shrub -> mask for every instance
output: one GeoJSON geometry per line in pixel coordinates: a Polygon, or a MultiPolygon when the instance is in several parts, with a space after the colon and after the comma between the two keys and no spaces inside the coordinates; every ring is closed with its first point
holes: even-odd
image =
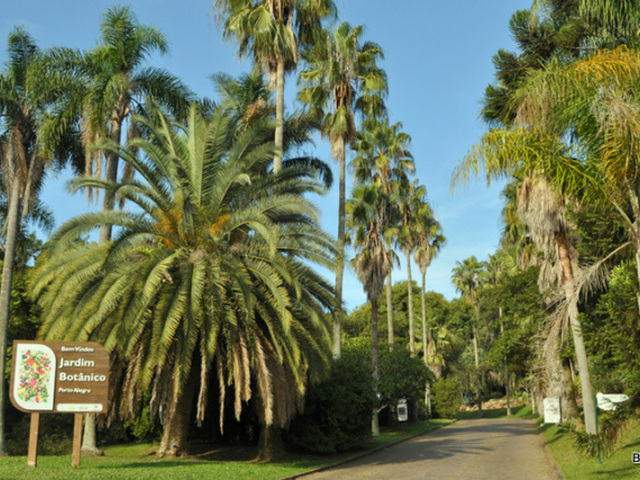
{"type": "Polygon", "coordinates": [[[425,365],[422,359],[416,357],[412,357],[409,351],[403,348],[397,348],[391,352],[387,350],[381,350],[379,368],[380,377],[379,386],[383,403],[387,404],[394,419],[396,415],[396,405],[401,398],[407,399],[411,412],[411,418],[415,419],[417,415],[417,405],[424,404],[424,396],[426,381],[433,381],[433,375],[425,365]]]}
{"type": "MultiPolygon", "coordinates": [[[[67,414],[59,414],[47,413],[40,415],[38,442],[38,454],[43,455],[65,455],[71,453],[73,440],[73,426],[74,416],[67,414]]],[[[20,421],[14,425],[7,437],[7,450],[10,455],[26,455],[28,450],[28,445],[31,416],[27,414],[22,417],[20,421]]]]}
{"type": "Polygon", "coordinates": [[[371,413],[376,401],[373,378],[369,363],[358,349],[344,349],[341,358],[333,362],[330,375],[325,381],[309,387],[305,400],[304,412],[293,420],[284,438],[288,449],[319,453],[333,453],[364,448],[371,439],[371,413]]]}
{"type": "Polygon", "coordinates": [[[434,407],[438,416],[442,418],[453,418],[461,405],[462,404],[460,388],[454,378],[441,378],[435,382],[433,386],[434,400],[434,407]]]}

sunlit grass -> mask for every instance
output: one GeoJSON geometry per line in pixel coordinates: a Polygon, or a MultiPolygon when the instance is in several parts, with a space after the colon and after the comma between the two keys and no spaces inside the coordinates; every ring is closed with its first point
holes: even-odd
{"type": "Polygon", "coordinates": [[[613,453],[609,456],[601,456],[602,465],[598,465],[598,459],[581,455],[574,447],[573,438],[568,429],[556,425],[542,424],[541,418],[538,423],[555,460],[566,480],[579,480],[593,478],[613,478],[617,479],[640,478],[640,466],[632,464],[632,453],[640,451],[640,420],[634,418],[625,429],[622,434],[613,453]]]}
{"type": "MultiPolygon", "coordinates": [[[[222,460],[226,453],[228,458],[236,454],[233,449],[212,450],[216,455],[212,455],[204,449],[204,453],[188,459],[168,460],[155,460],[154,453],[158,445],[146,444],[110,445],[104,448],[105,455],[101,457],[82,457],[80,467],[72,468],[70,455],[58,456],[38,456],[38,467],[33,469],[27,466],[25,456],[0,458],[0,480],[12,480],[34,476],[49,480],[74,480],[78,479],[103,480],[134,478],[138,480],[178,480],[207,478],[231,480],[236,479],[260,480],[281,479],[295,474],[333,464],[350,458],[355,452],[336,455],[316,455],[288,454],[286,460],[282,462],[269,464],[250,461],[234,461],[222,460]]],[[[432,420],[429,424],[422,422],[383,429],[380,436],[375,438],[370,445],[371,449],[391,444],[399,440],[436,429],[452,422],[452,420],[432,420]]],[[[252,458],[251,451],[247,457],[252,458]]]]}

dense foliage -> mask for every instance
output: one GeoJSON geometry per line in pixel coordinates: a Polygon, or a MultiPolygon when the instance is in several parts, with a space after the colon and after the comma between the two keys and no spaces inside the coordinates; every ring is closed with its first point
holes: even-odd
{"type": "Polygon", "coordinates": [[[371,412],[377,402],[375,395],[375,387],[368,355],[362,353],[362,349],[344,347],[340,359],[332,361],[330,376],[320,383],[311,385],[306,395],[303,413],[295,418],[288,429],[285,440],[291,449],[320,453],[334,453],[358,449],[366,447],[371,437],[371,412]]]}

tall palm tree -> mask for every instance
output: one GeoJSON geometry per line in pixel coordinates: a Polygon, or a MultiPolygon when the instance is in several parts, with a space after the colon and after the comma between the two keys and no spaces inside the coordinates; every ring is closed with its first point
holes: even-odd
{"type": "Polygon", "coordinates": [[[423,358],[426,366],[429,367],[428,352],[429,336],[428,334],[430,330],[427,323],[426,300],[426,275],[428,267],[444,245],[446,240],[442,232],[441,224],[435,219],[431,208],[424,208],[419,211],[416,217],[416,222],[422,225],[418,233],[418,240],[416,248],[414,252],[414,258],[419,268],[421,275],[421,311],[423,342],[423,358]]]}
{"type": "Polygon", "coordinates": [[[477,260],[474,255],[461,262],[457,260],[456,265],[452,271],[452,280],[457,291],[461,292],[465,299],[474,308],[474,318],[472,328],[474,356],[476,371],[477,393],[478,417],[482,417],[482,402],[481,379],[478,346],[479,307],[478,296],[478,289],[482,286],[485,264],[477,260]]]}
{"type": "Polygon", "coordinates": [[[227,39],[234,38],[238,43],[238,52],[240,57],[251,57],[269,76],[271,85],[275,86],[276,94],[276,108],[275,151],[273,169],[277,174],[282,167],[284,120],[284,95],[285,73],[295,68],[300,60],[299,46],[311,45],[317,40],[323,18],[334,15],[336,10],[333,0],[215,0],[213,5],[219,20],[223,25],[223,37],[227,39]]]}
{"type": "MultiPolygon", "coordinates": [[[[85,173],[101,176],[103,169],[103,153],[91,147],[107,138],[119,145],[137,136],[136,123],[128,122],[129,128],[125,138],[123,130],[132,115],[144,112],[146,99],[151,99],[177,114],[186,112],[191,94],[178,78],[161,69],[145,66],[149,56],[156,51],[164,54],[168,52],[168,44],[163,33],[155,28],[139,24],[136,17],[129,7],[111,6],[103,15],[98,46],[87,53],[66,48],[55,48],[47,59],[54,68],[73,73],[79,81],[65,117],[74,119],[79,122],[79,128],[86,148],[85,173]]],[[[100,454],[96,445],[94,415],[86,415],[82,450],[84,454],[100,454]]],[[[105,154],[106,160],[105,177],[107,181],[116,182],[118,178],[119,159],[116,153],[105,154]]],[[[102,211],[111,211],[116,207],[113,191],[105,190],[103,194],[102,211]]],[[[112,224],[103,224],[99,232],[99,242],[107,242],[111,240],[112,224]]],[[[130,177],[133,172],[129,165],[125,164],[123,177],[130,177]]],[[[87,189],[90,198],[93,189],[87,189]]]]}
{"type": "MultiPolygon", "coordinates": [[[[373,372],[377,389],[378,377],[378,356],[379,352],[378,325],[378,299],[384,287],[384,280],[391,268],[392,264],[391,256],[387,250],[383,239],[384,229],[381,212],[385,205],[385,194],[380,187],[373,185],[361,185],[354,190],[352,199],[346,204],[347,220],[347,225],[351,233],[352,243],[357,252],[352,262],[353,266],[371,305],[372,319],[372,360],[373,372]]],[[[379,436],[378,411],[376,405],[372,418],[372,433],[379,436]]]]}
{"type": "MultiPolygon", "coordinates": [[[[396,239],[397,229],[401,216],[392,198],[399,198],[399,186],[415,168],[410,150],[411,138],[407,133],[403,132],[401,121],[390,126],[388,118],[381,119],[375,118],[368,118],[364,121],[352,147],[357,152],[351,163],[356,183],[371,183],[380,187],[386,195],[388,202],[383,213],[385,228],[385,243],[390,254],[395,258],[392,250],[392,246],[396,239]]],[[[388,332],[389,346],[393,349],[394,339],[394,333],[392,299],[392,268],[387,275],[386,287],[388,332]]]]}
{"type": "MultiPolygon", "coordinates": [[[[62,48],[54,49],[49,60],[53,67],[75,73],[81,86],[78,90],[74,113],[80,117],[82,135],[86,145],[93,145],[108,137],[118,145],[122,144],[127,120],[133,115],[143,113],[145,100],[151,99],[176,114],[184,114],[191,98],[191,93],[178,78],[161,69],[145,66],[151,54],[156,51],[164,54],[168,52],[168,44],[163,33],[155,28],[139,24],[135,15],[129,7],[113,6],[108,8],[103,15],[98,46],[88,52],[62,48]]],[[[90,148],[87,152],[86,173],[100,176],[103,169],[101,152],[90,148]]],[[[119,159],[114,153],[106,155],[105,179],[112,182],[117,181],[119,159]]],[[[102,208],[105,212],[116,208],[113,192],[104,191],[102,208]]],[[[109,241],[111,237],[111,225],[103,225],[100,230],[100,241],[109,241]]],[[[125,138],[130,139],[136,136],[135,123],[129,122],[130,129],[125,138]]]]}
{"type": "MultiPolygon", "coordinates": [[[[491,255],[486,263],[486,280],[489,285],[498,286],[506,275],[513,275],[517,273],[516,261],[503,250],[498,250],[495,254],[491,255]]],[[[510,382],[507,355],[504,359],[506,406],[507,416],[511,416],[510,391],[510,382]]],[[[503,307],[499,303],[498,310],[498,314],[500,330],[501,335],[505,335],[503,317],[503,307]]]]}
{"type": "Polygon", "coordinates": [[[398,237],[398,241],[406,259],[407,272],[409,327],[409,343],[411,355],[415,356],[415,321],[413,307],[413,284],[411,272],[411,258],[418,246],[421,234],[425,234],[433,221],[432,216],[432,211],[426,200],[426,187],[419,185],[415,179],[412,183],[402,182],[399,191],[399,207],[402,217],[398,237]]]}
{"type": "Polygon", "coordinates": [[[284,426],[299,407],[308,379],[318,378],[327,368],[330,354],[330,335],[325,313],[333,307],[333,288],[311,269],[311,264],[331,265],[334,253],[332,242],[317,226],[317,211],[302,195],[307,192],[324,192],[324,186],[314,179],[318,172],[307,162],[291,160],[277,177],[260,175],[274,155],[268,129],[251,129],[239,136],[226,110],[218,108],[211,119],[206,117],[193,105],[185,122],[175,123],[159,112],[151,119],[137,119],[148,132],[149,140],[133,139],[130,146],[145,153],[145,159],[110,140],[101,145],[105,151],[116,154],[132,166],[141,180],[126,179],[118,184],[85,176],[73,181],[74,189],[90,187],[112,190],[116,198],[125,198],[140,207],[138,211],[91,213],[68,221],[52,238],[53,251],[41,270],[34,288],[45,313],[41,334],[44,338],[99,339],[124,368],[112,380],[120,394],[111,411],[132,414],[144,393],[151,392],[151,413],[164,412],[164,430],[157,456],[174,456],[186,451],[186,437],[196,396],[198,423],[204,419],[210,381],[219,382],[221,429],[227,390],[232,387],[236,418],[256,387],[262,424],[284,426]],[[107,221],[122,228],[113,243],[75,244],[78,237],[107,221]]]}
{"type": "MultiPolygon", "coordinates": [[[[512,177],[521,182],[518,189],[518,213],[535,243],[545,254],[547,261],[543,264],[540,280],[550,285],[551,277],[546,273],[557,273],[556,280],[566,300],[565,306],[556,311],[570,323],[583,387],[586,433],[595,433],[595,414],[590,376],[581,328],[577,313],[577,292],[573,282],[578,264],[577,254],[571,243],[571,231],[563,213],[572,193],[585,188],[588,181],[579,173],[583,167],[562,142],[560,130],[523,123],[532,107],[524,100],[521,92],[535,72],[554,62],[567,62],[576,58],[585,46],[585,36],[589,34],[579,14],[578,4],[551,3],[546,15],[532,15],[523,11],[513,16],[511,27],[522,49],[521,55],[499,53],[494,59],[497,69],[498,85],[486,88],[483,116],[490,124],[502,126],[487,133],[453,175],[458,180],[484,168],[488,179],[512,177]],[[549,268],[555,262],[557,269],[549,268]]],[[[559,356],[558,348],[550,348],[556,357],[549,363],[555,363],[559,356]]],[[[551,334],[547,340],[557,342],[557,338],[551,334]]]]}
{"type": "MultiPolygon", "coordinates": [[[[0,364],[5,365],[7,331],[10,312],[10,300],[17,238],[25,220],[34,208],[39,208],[37,200],[46,168],[55,159],[61,162],[67,160],[71,152],[66,148],[70,146],[69,140],[60,137],[68,131],[51,112],[56,112],[56,101],[66,89],[66,78],[47,71],[42,60],[43,55],[30,35],[20,28],[16,28],[8,37],[8,61],[0,74],[0,160],[2,167],[2,181],[7,204],[7,215],[4,223],[5,241],[0,294],[0,364]]],[[[0,380],[0,457],[6,453],[4,416],[5,382],[0,380]]]]}
{"type": "Polygon", "coordinates": [[[300,80],[303,87],[298,94],[302,102],[308,106],[310,112],[322,119],[321,132],[330,140],[332,157],[339,163],[339,198],[337,246],[339,254],[336,269],[336,290],[338,306],[336,321],[334,325],[334,355],[339,358],[341,349],[342,295],[344,267],[346,181],[346,150],[349,144],[354,141],[356,133],[355,118],[355,110],[370,111],[373,106],[381,107],[381,96],[385,94],[387,89],[386,75],[377,65],[377,60],[384,58],[381,48],[373,42],[360,42],[364,27],[360,25],[352,28],[348,23],[343,22],[331,33],[325,32],[326,38],[319,42],[305,53],[306,67],[300,74],[300,80]]]}

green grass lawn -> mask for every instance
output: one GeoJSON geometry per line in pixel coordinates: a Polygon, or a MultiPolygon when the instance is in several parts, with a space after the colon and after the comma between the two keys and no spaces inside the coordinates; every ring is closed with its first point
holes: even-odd
{"type": "Polygon", "coordinates": [[[615,451],[609,456],[602,456],[602,465],[598,465],[596,458],[582,456],[573,446],[573,438],[566,429],[555,425],[543,424],[541,418],[538,423],[555,460],[566,480],[574,480],[608,478],[621,479],[640,478],[640,465],[634,465],[631,460],[633,452],[640,452],[640,419],[632,420],[622,434],[617,443],[615,451]]]}
{"type": "MultiPolygon", "coordinates": [[[[531,414],[531,408],[526,406],[517,406],[511,408],[512,414],[512,418],[534,418],[531,414]]],[[[501,408],[497,409],[483,409],[483,418],[508,418],[506,414],[506,408],[501,408]]],[[[456,413],[456,419],[462,420],[463,419],[477,419],[478,417],[477,411],[460,411],[456,413]]]]}
{"type": "MultiPolygon", "coordinates": [[[[249,459],[255,457],[255,449],[245,447],[217,449],[200,447],[196,449],[197,453],[192,459],[166,460],[156,460],[153,455],[155,447],[149,444],[112,445],[105,448],[105,455],[101,457],[82,457],[80,467],[72,468],[70,456],[38,456],[38,466],[34,469],[28,467],[24,456],[0,458],[0,480],[11,480],[34,477],[49,480],[73,480],[77,479],[106,480],[114,479],[159,480],[179,480],[209,478],[218,479],[254,479],[258,480],[279,479],[309,470],[318,468],[351,458],[355,453],[322,456],[316,455],[288,454],[286,462],[266,464],[253,462],[249,459]]],[[[383,447],[401,439],[436,429],[451,422],[450,420],[432,420],[430,424],[424,422],[383,429],[380,436],[372,441],[371,448],[383,447]]]]}

